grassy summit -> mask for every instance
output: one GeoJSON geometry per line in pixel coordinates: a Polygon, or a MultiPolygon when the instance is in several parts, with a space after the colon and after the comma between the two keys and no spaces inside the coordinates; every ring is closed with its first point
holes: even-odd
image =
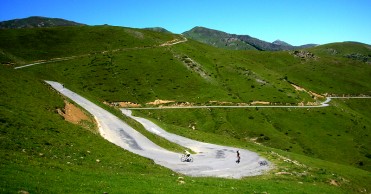
{"type": "Polygon", "coordinates": [[[371,117],[369,99],[333,100],[330,107],[314,109],[295,108],[273,109],[217,109],[136,111],[136,114],[150,118],[169,131],[198,140],[250,149],[266,157],[275,164],[275,169],[263,176],[233,180],[185,177],[185,185],[177,183],[178,175],[147,160],[118,148],[91,131],[63,120],[56,110],[64,107],[63,98],[43,83],[45,79],[61,82],[67,87],[113,112],[118,110],[104,106],[103,102],[129,101],[144,106],[157,99],[191,103],[195,105],[252,103],[258,101],[273,104],[309,104],[324,100],[320,98],[314,99],[313,93],[321,94],[350,95],[371,94],[370,76],[371,68],[367,61],[347,57],[348,53],[370,56],[370,46],[356,43],[341,43],[326,45],[298,52],[285,52],[234,51],[215,48],[192,40],[171,46],[159,46],[164,43],[176,39],[181,40],[182,36],[137,29],[104,26],[63,27],[39,29],[21,29],[0,31],[1,68],[0,75],[1,92],[0,103],[1,158],[0,162],[1,176],[0,190],[5,193],[27,190],[31,193],[130,193],[134,192],[179,193],[188,190],[201,193],[209,192],[216,193],[254,192],[283,193],[297,192],[316,193],[355,193],[370,189],[370,141],[371,117]],[[36,65],[14,71],[13,67],[29,62],[69,56],[80,56],[70,60],[36,65]],[[296,90],[291,84],[303,87],[308,92],[296,90]],[[328,53],[329,48],[336,50],[337,54],[328,53]]]}

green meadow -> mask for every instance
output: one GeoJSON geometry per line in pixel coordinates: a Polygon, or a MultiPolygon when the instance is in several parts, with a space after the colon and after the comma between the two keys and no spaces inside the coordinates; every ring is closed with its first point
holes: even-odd
{"type": "MultiPolygon", "coordinates": [[[[371,189],[371,167],[370,138],[371,122],[370,99],[333,99],[329,107],[315,108],[216,108],[194,109],[139,110],[133,113],[150,119],[170,132],[201,141],[243,148],[257,152],[273,163],[272,170],[262,176],[246,177],[240,180],[205,177],[187,177],[157,165],[152,161],[124,150],[106,141],[98,134],[95,123],[89,123],[90,128],[66,122],[55,110],[63,109],[65,98],[49,87],[43,80],[59,81],[69,88],[122,118],[140,131],[145,132],[139,124],[121,115],[117,108],[108,106],[103,103],[127,101],[146,107],[148,102],[158,99],[198,105],[211,105],[215,101],[233,104],[260,101],[281,105],[293,105],[323,102],[324,98],[315,99],[307,92],[295,90],[292,83],[318,94],[345,95],[371,95],[371,67],[367,57],[371,54],[370,46],[358,43],[336,43],[310,48],[305,51],[313,54],[315,58],[300,58],[288,51],[271,52],[222,50],[192,40],[171,46],[158,46],[163,43],[175,39],[183,39],[180,35],[126,28],[106,26],[79,26],[33,29],[1,30],[0,35],[0,92],[0,155],[0,193],[16,193],[20,191],[35,193],[178,193],[186,192],[199,193],[368,193],[371,189]],[[70,60],[41,64],[19,69],[13,68],[36,61],[71,56],[79,56],[70,60]],[[180,176],[184,177],[185,185],[177,181],[180,176]]],[[[184,149],[146,132],[147,136],[162,147],[179,152],[184,149]]]]}

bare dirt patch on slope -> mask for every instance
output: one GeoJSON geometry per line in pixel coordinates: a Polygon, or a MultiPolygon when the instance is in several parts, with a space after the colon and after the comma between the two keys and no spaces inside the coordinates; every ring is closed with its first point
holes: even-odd
{"type": "Polygon", "coordinates": [[[141,105],[133,102],[124,101],[120,102],[104,102],[102,103],[108,105],[112,107],[127,108],[136,108],[141,107],[141,105]]]}
{"type": "Polygon", "coordinates": [[[162,100],[159,99],[155,100],[156,101],[145,103],[148,105],[162,105],[172,103],[176,101],[172,100],[162,100]]]}
{"type": "Polygon", "coordinates": [[[59,114],[67,121],[81,126],[91,131],[96,132],[96,125],[95,121],[91,118],[84,112],[78,107],[73,104],[68,102],[69,101],[63,101],[65,102],[65,106],[64,109],[57,109],[58,114],[59,114]]]}

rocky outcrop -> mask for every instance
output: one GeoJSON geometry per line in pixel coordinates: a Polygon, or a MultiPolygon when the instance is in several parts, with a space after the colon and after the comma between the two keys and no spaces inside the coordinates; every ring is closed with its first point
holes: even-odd
{"type": "Polygon", "coordinates": [[[293,56],[306,60],[315,59],[319,58],[317,56],[312,53],[308,51],[302,50],[296,50],[289,53],[293,55],[295,55],[293,56]]]}

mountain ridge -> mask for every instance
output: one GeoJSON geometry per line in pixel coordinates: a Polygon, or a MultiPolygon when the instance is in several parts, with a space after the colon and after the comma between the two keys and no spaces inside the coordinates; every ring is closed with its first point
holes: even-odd
{"type": "Polygon", "coordinates": [[[278,39],[274,41],[273,40],[272,44],[283,45],[288,46],[292,46],[292,45],[284,41],[282,41],[278,39]]]}
{"type": "Polygon", "coordinates": [[[272,43],[255,38],[248,35],[242,35],[232,34],[218,30],[211,29],[206,27],[196,26],[190,30],[182,33],[184,35],[188,38],[191,38],[201,42],[221,48],[231,49],[231,45],[225,40],[232,39],[235,41],[240,42],[250,46],[245,46],[241,47],[239,44],[237,47],[232,47],[233,50],[253,50],[270,51],[293,50],[298,49],[309,48],[317,45],[315,44],[309,44],[298,46],[293,46],[283,41],[279,40],[272,42],[272,43]]]}
{"type": "Polygon", "coordinates": [[[85,26],[86,24],[79,23],[59,18],[52,18],[40,16],[30,16],[32,17],[18,19],[14,19],[0,22],[0,29],[7,29],[28,28],[36,28],[46,27],[67,26],[85,26]]]}

